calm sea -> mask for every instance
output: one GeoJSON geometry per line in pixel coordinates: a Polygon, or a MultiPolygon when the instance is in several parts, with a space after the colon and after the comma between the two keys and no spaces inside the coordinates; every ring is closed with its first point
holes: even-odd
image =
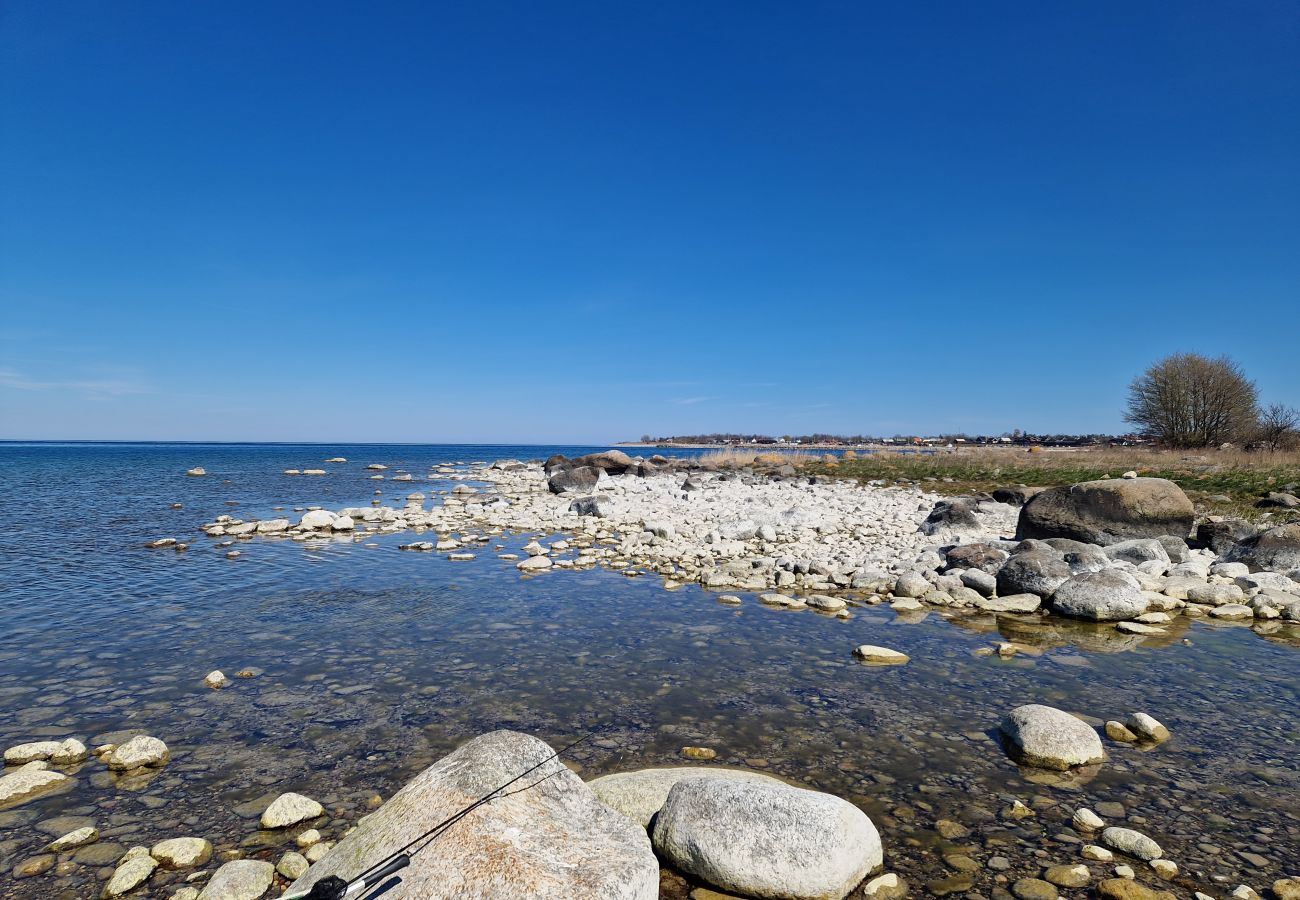
{"type": "MultiPolygon", "coordinates": [[[[2,897],[95,897],[114,854],[167,837],[201,834],[223,847],[276,861],[293,835],[258,833],[255,816],[281,790],[299,790],[326,803],[332,818],[319,827],[331,838],[426,765],[472,735],[503,726],[528,731],[555,743],[592,729],[599,740],[581,748],[574,762],[585,775],[679,762],[682,746],[712,746],[722,763],[759,768],[850,799],[872,814],[884,835],[888,865],[917,884],[950,874],[933,822],[950,817],[973,830],[961,851],[982,862],[995,853],[1014,859],[1012,874],[1038,874],[1039,863],[1076,860],[1068,819],[1075,806],[1115,801],[1188,872],[1262,888],[1300,857],[1300,636],[1294,627],[1214,625],[1182,619],[1157,639],[1038,617],[896,615],[886,607],[859,607],[850,620],[762,607],[749,594],[738,609],[693,586],[665,591],[660,579],[596,570],[525,578],[485,546],[470,563],[398,551],[401,534],[310,546],[287,540],[249,540],[231,561],[195,528],[218,515],[269,516],[279,507],[364,505],[452,487],[445,480],[398,484],[366,480],[368,462],[425,475],[435,465],[589,452],[593,447],[10,443],[0,449],[0,745],[70,735],[100,743],[138,730],[163,738],[174,751],[171,765],[144,777],[117,778],[93,760],[78,769],[73,789],[0,812],[0,871],[6,872],[76,821],[100,826],[101,842],[53,872],[20,881],[0,875],[2,897]],[[1047,703],[1103,720],[1147,710],[1171,728],[1175,738],[1151,753],[1108,743],[1109,759],[1093,777],[1068,783],[1014,766],[991,737],[1003,713],[1026,701],[1047,703]],[[850,651],[862,642],[894,647],[913,657],[906,667],[872,668],[855,664],[850,651]],[[997,815],[1012,797],[1037,805],[1037,817],[1010,823],[997,815]],[[1020,641],[1026,652],[1010,660],[974,654],[999,639],[1020,641]],[[214,668],[252,674],[215,693],[201,683],[214,668]],[[143,547],[160,536],[191,541],[188,553],[143,547]],[[328,469],[325,477],[286,477],[282,469],[328,469]]],[[[185,874],[158,872],[148,895],[167,896],[185,874]]],[[[988,894],[994,873],[981,867],[975,888],[988,894]]],[[[513,552],[533,536],[519,533],[500,540],[513,552]]]]}

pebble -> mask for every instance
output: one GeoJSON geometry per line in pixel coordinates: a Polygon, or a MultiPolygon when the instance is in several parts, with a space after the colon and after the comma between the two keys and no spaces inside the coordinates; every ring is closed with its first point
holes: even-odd
{"type": "Polygon", "coordinates": [[[1083,847],[1082,854],[1085,858],[1095,861],[1104,862],[1109,862],[1113,860],[1114,854],[1106,848],[1095,845],[1087,845],[1083,847]]]}
{"type": "Polygon", "coordinates": [[[1177,875],[1179,870],[1177,864],[1170,860],[1161,858],[1150,861],[1149,865],[1160,877],[1168,880],[1173,878],[1177,875]]]}
{"type": "Polygon", "coordinates": [[[1078,888],[1086,886],[1091,881],[1091,874],[1087,866],[1080,864],[1073,865],[1058,865],[1050,867],[1046,870],[1043,877],[1047,881],[1057,886],[1069,888],[1078,888]]]}
{"type": "Polygon", "coordinates": [[[1094,831],[1100,829],[1104,826],[1104,821],[1095,813],[1087,808],[1080,808],[1072,815],[1072,822],[1075,828],[1084,831],[1094,831]]]}

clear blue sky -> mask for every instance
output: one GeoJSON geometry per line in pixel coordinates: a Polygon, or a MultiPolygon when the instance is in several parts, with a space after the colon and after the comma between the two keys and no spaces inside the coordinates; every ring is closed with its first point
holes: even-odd
{"type": "Polygon", "coordinates": [[[0,437],[595,442],[690,431],[843,432],[1118,430],[1127,381],[1160,355],[1183,350],[1234,356],[1258,382],[1263,400],[1300,404],[1300,5],[1280,2],[893,3],[693,2],[81,2],[4,0],[0,15],[0,437]]]}

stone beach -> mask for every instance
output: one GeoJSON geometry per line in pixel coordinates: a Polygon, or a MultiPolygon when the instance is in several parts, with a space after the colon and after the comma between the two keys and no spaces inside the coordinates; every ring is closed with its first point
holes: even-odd
{"type": "MultiPolygon", "coordinates": [[[[818,755],[735,756],[726,745],[747,740],[696,726],[659,733],[697,763],[645,772],[647,739],[614,735],[576,753],[571,763],[584,774],[604,753],[642,766],[600,762],[589,785],[568,776],[472,821],[389,895],[707,897],[1045,897],[1095,891],[1098,896],[1228,896],[1253,873],[1248,889],[1286,897],[1297,834],[1295,773],[1268,775],[1273,802],[1231,811],[1222,826],[1186,794],[1213,789],[1215,772],[1190,770],[1182,757],[1165,793],[1130,778],[1184,740],[1193,726],[1170,702],[1123,706],[1078,694],[1058,708],[1060,690],[1027,691],[987,707],[959,698],[931,721],[905,719],[909,731],[968,746],[961,764],[915,772],[872,766],[870,747],[891,702],[878,697],[873,728],[825,722],[823,713],[853,703],[843,681],[852,666],[901,687],[929,664],[925,643],[841,639],[812,649],[828,678],[811,709],[829,742],[818,755]],[[502,856],[513,888],[483,868],[474,841],[495,842],[522,826],[537,844],[502,856]],[[567,881],[521,869],[513,853],[550,854],[567,881]],[[984,790],[970,804],[957,799],[1007,765],[1020,788],[984,790]],[[1239,816],[1265,815],[1243,846],[1226,846],[1224,831],[1239,816]],[[744,839],[789,849],[788,858],[745,846],[735,820],[760,831],[744,839]],[[1048,716],[1029,739],[1031,720],[1008,726],[1028,703],[1048,716]],[[955,713],[970,733],[949,730],[955,713]]],[[[497,566],[524,583],[582,584],[594,574],[652,583],[645,601],[674,609],[686,588],[740,614],[821,618],[843,629],[872,618],[924,628],[931,614],[972,639],[963,664],[1072,667],[1071,653],[1113,653],[1173,646],[1197,627],[1244,628],[1292,653],[1299,642],[1300,582],[1284,534],[1251,534],[1213,551],[1188,530],[1178,537],[1084,516],[1097,544],[1056,534],[1023,536],[1027,508],[979,497],[955,502],[907,485],[865,485],[809,478],[782,466],[720,470],[675,460],[631,460],[615,452],[579,462],[448,464],[424,475],[377,463],[364,471],[380,485],[404,474],[439,485],[373,503],[255,517],[226,514],[204,521],[199,539],[224,555],[239,546],[238,566],[265,544],[297,543],[307,552],[392,538],[405,557],[436,556],[484,571],[497,566]]],[[[287,749],[280,775],[269,772],[242,834],[189,813],[189,825],[141,844],[114,840],[112,823],[84,805],[36,838],[14,838],[11,896],[270,897],[333,872],[352,874],[436,815],[431,810],[470,796],[478,781],[409,808],[396,801],[441,767],[491,758],[480,779],[516,773],[546,746],[520,732],[491,732],[469,719],[443,741],[389,751],[403,776],[341,783],[326,795],[288,790],[299,755],[287,749]],[[83,872],[96,859],[98,881],[38,895],[30,887],[83,872]]],[[[27,740],[5,745],[10,797],[47,778],[59,798],[112,775],[120,791],[181,784],[205,751],[164,733],[56,735],[28,728],[27,740]]],[[[269,707],[293,716],[301,701],[234,660],[189,670],[194,695],[235,711],[252,685],[269,707]]],[[[0,823],[29,832],[28,799],[16,799],[0,823]]],[[[196,543],[193,536],[148,540],[153,555],[196,543]]],[[[541,722],[524,711],[511,726],[528,733],[541,722]]],[[[446,689],[429,695],[433,707],[454,702],[446,689]]],[[[706,630],[694,640],[700,650],[721,638],[706,630]]],[[[348,703],[347,684],[334,682],[333,698],[348,703]]],[[[1266,771],[1267,749],[1251,770],[1266,771]]],[[[640,704],[630,720],[655,713],[640,704]]],[[[755,722],[779,718],[758,708],[755,722]]]]}

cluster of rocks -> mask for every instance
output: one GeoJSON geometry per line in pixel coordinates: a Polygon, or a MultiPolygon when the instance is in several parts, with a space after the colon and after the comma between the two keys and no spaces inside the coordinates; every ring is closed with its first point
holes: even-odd
{"type": "Polygon", "coordinates": [[[437,840],[436,852],[415,853],[400,880],[385,895],[397,900],[430,896],[563,898],[592,897],[650,900],[659,896],[659,857],[717,889],[757,897],[840,900],[883,863],[880,834],[864,812],[837,797],[796,787],[761,773],[699,766],[646,770],[602,777],[586,784],[562,764],[544,742],[519,732],[497,731],[476,738],[422,772],[342,840],[290,888],[300,891],[331,875],[347,877],[392,854],[441,821],[530,768],[524,789],[511,788],[472,812],[437,840]]]}
{"type": "Polygon", "coordinates": [[[170,754],[164,742],[148,735],[136,735],[120,745],[105,744],[90,750],[79,739],[71,738],[60,741],[40,741],[21,744],[8,748],[4,754],[4,770],[0,777],[0,809],[16,806],[44,795],[70,789],[74,786],[76,772],[93,754],[111,770],[126,772],[163,766],[170,760],[170,754]]]}
{"type": "Polygon", "coordinates": [[[468,550],[513,530],[561,537],[546,544],[534,539],[519,556],[501,553],[524,573],[606,566],[632,575],[658,573],[669,587],[693,581],[714,590],[745,590],[791,601],[771,605],[839,611],[834,593],[853,592],[860,603],[890,602],[899,611],[929,607],[999,613],[1049,612],[1095,622],[1112,622],[1129,634],[1161,634],[1173,613],[1227,620],[1300,621],[1300,524],[1261,529],[1241,520],[1210,518],[1195,529],[1193,504],[1175,483],[1156,478],[1122,477],[1041,490],[1005,489],[983,498],[941,498],[909,486],[865,485],[802,475],[792,466],[718,471],[667,458],[635,459],[617,450],[569,460],[558,455],[541,464],[508,460],[437,472],[442,477],[487,482],[489,491],[460,483],[430,508],[423,492],[409,494],[402,505],[309,510],[298,520],[241,521],[224,515],[202,528],[219,540],[285,535],[300,541],[432,529],[438,538],[402,544],[404,550],[443,552],[460,561],[475,558],[468,550]]]}

